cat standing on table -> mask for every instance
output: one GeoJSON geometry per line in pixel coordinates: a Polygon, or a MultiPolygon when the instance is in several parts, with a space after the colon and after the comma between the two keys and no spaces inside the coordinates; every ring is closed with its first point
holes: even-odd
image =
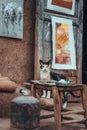
{"type": "MultiPolygon", "coordinates": [[[[51,66],[51,60],[50,60],[46,62],[41,61],[43,60],[38,61],[40,62],[40,80],[45,81],[43,82],[47,81],[46,82],[51,80],[62,81],[61,79],[64,79],[65,82],[66,78],[64,75],[58,74],[55,73],[51,71],[50,64],[51,66]]],[[[43,95],[40,97],[43,97],[50,98],[51,94],[51,92],[49,91],[43,90],[43,95]]],[[[65,97],[65,92],[64,94],[65,100],[67,97],[66,98],[67,94],[65,97]]]]}
{"type": "MultiPolygon", "coordinates": [[[[50,64],[51,60],[47,61],[49,62],[43,62],[41,59],[40,62],[40,79],[47,82],[48,81],[51,79],[51,80],[55,80],[58,82],[56,83],[63,84],[69,84],[74,82],[70,80],[69,80],[62,74],[58,74],[54,72],[52,72],[50,68],[50,64]]],[[[63,93],[64,103],[63,101],[63,106],[61,107],[66,108],[68,99],[68,93],[69,93],[74,97],[78,98],[81,96],[76,95],[71,91],[68,92],[64,91],[63,93]]],[[[51,92],[49,91],[46,92],[46,90],[43,90],[43,94],[42,97],[50,98],[51,94],[51,92]]]]}
{"type": "MultiPolygon", "coordinates": [[[[51,60],[47,61],[49,62],[43,62],[41,59],[40,62],[40,80],[49,81],[51,79],[50,76],[50,64],[51,60]]],[[[43,90],[43,93],[42,97],[45,97],[50,98],[51,92],[49,91],[46,92],[46,90],[43,90]]]]}

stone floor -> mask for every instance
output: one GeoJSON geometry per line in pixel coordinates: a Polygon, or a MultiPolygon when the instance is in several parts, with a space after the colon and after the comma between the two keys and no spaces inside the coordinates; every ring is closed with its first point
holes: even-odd
{"type": "MultiPolygon", "coordinates": [[[[40,129],[38,130],[55,130],[54,123],[54,118],[50,118],[48,119],[40,120],[40,129]]],[[[62,128],[62,130],[87,130],[87,128],[85,128],[85,125],[80,123],[78,124],[73,123],[75,124],[72,125],[70,124],[66,126],[67,125],[63,125],[62,128]]],[[[10,129],[10,119],[8,118],[1,118],[0,116],[0,130],[19,130],[17,129],[12,128],[14,129],[10,129]]],[[[45,114],[44,113],[47,114],[48,114],[48,112],[46,113],[46,112],[44,109],[41,113],[41,114],[45,114]]],[[[75,108],[73,103],[73,108],[78,109],[76,110],[80,110],[77,108],[77,104],[75,104],[75,108]]],[[[72,107],[68,105],[67,107],[72,107]]],[[[25,130],[23,129],[18,129],[21,130],[25,130]]],[[[78,115],[79,117],[80,119],[80,115],[78,115]]],[[[81,106],[81,104],[78,105],[81,106]]]]}
{"type": "MultiPolygon", "coordinates": [[[[55,130],[54,126],[53,119],[48,119],[50,120],[46,119],[48,120],[42,120],[40,123],[40,130],[55,130]]],[[[0,130],[11,130],[10,127],[10,119],[8,118],[0,118],[0,130]]],[[[82,125],[76,125],[78,124],[75,125],[71,126],[73,125],[66,126],[62,126],[62,130],[87,130],[87,129],[81,127],[85,127],[82,125]]],[[[15,128],[15,130],[16,130],[16,129],[15,128]]],[[[18,130],[18,129],[17,128],[17,130],[18,130]]],[[[20,129],[19,128],[19,130],[20,130],[20,129]]]]}

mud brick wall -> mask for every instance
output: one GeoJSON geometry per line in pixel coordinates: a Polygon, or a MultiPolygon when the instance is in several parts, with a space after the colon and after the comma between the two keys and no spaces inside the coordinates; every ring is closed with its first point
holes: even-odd
{"type": "MultiPolygon", "coordinates": [[[[10,38],[4,37],[0,37],[0,72],[3,76],[7,76],[8,77],[14,81],[19,84],[24,84],[22,83],[30,79],[33,79],[34,75],[34,53],[35,35],[35,0],[24,0],[24,14],[23,31],[23,35],[24,35],[22,40],[10,38]]],[[[11,100],[17,96],[20,96],[20,94],[18,93],[11,94],[7,93],[0,93],[0,117],[9,117],[10,113],[10,104],[11,100]]]]}
{"type": "Polygon", "coordinates": [[[35,0],[24,0],[24,12],[23,31],[23,35],[24,35],[22,40],[11,38],[4,37],[0,37],[0,73],[2,73],[2,75],[7,76],[18,83],[22,83],[28,80],[29,79],[33,79],[34,75],[34,54],[35,32],[35,0]]]}

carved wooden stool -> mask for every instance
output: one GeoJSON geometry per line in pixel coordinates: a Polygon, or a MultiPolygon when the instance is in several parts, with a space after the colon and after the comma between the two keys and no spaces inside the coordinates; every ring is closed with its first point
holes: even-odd
{"type": "MultiPolygon", "coordinates": [[[[54,83],[55,84],[51,83],[42,83],[37,80],[32,80],[31,83],[31,88],[32,96],[36,96],[36,92],[37,88],[39,90],[43,90],[50,91],[52,92],[53,102],[53,108],[54,114],[41,116],[40,118],[42,119],[42,118],[46,119],[51,117],[54,116],[55,130],[62,130],[61,127],[63,123],[63,125],[66,124],[79,123],[84,122],[87,129],[87,86],[85,85],[80,84],[64,85],[58,85],[54,83]],[[65,108],[67,109],[62,109],[62,105],[61,94],[62,93],[65,91],[80,91],[81,95],[81,103],[82,105],[80,109],[77,108],[77,106],[73,106],[69,109],[65,108]]],[[[51,110],[52,112],[52,109],[51,110]]]]}

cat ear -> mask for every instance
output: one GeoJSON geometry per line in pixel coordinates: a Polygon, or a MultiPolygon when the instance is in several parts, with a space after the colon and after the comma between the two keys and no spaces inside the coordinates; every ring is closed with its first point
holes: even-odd
{"type": "Polygon", "coordinates": [[[38,61],[40,62],[38,63],[43,64],[43,61],[41,60],[38,61]]]}
{"type": "Polygon", "coordinates": [[[50,63],[51,65],[51,59],[47,62],[49,66],[50,63]]]}

